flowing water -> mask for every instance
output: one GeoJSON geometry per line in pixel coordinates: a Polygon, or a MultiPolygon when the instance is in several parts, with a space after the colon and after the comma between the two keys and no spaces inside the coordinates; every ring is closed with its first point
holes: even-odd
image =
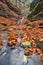
{"type": "MultiPolygon", "coordinates": [[[[8,44],[5,45],[4,43],[4,46],[2,50],[2,52],[4,53],[0,54],[0,65],[26,65],[26,64],[23,63],[24,51],[24,49],[20,47],[16,47],[15,49],[11,49],[11,48],[6,45],[8,44]]],[[[31,60],[30,58],[29,61],[27,65],[38,65],[43,65],[43,61],[42,63],[39,59],[40,57],[36,54],[33,53],[32,58],[31,56],[31,60]]]]}
{"type": "MultiPolygon", "coordinates": [[[[3,43],[3,47],[0,51],[0,65],[26,65],[26,62],[25,64],[23,60],[24,58],[24,49],[19,46],[18,45],[15,49],[11,49],[8,45],[7,47],[7,40],[4,40],[3,43]]],[[[32,57],[30,58],[27,65],[43,65],[43,61],[42,63],[39,59],[40,57],[36,54],[33,53],[32,57]]],[[[24,16],[19,23],[18,24],[18,25],[22,25],[22,21],[24,20],[24,16]]],[[[20,39],[21,40],[19,36],[18,40],[19,39],[18,43],[20,43],[20,39]]]]}

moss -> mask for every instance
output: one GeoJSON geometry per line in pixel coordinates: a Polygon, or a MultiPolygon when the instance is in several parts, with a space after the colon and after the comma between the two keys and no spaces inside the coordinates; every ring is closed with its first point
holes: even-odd
{"type": "Polygon", "coordinates": [[[43,50],[43,42],[40,42],[39,39],[36,39],[37,46],[43,50]]]}
{"type": "MultiPolygon", "coordinates": [[[[27,18],[32,21],[37,20],[42,20],[43,18],[43,2],[37,2],[31,10],[32,11],[31,14],[29,14],[27,18]]],[[[31,5],[31,7],[32,7],[32,6],[31,5]]]]}

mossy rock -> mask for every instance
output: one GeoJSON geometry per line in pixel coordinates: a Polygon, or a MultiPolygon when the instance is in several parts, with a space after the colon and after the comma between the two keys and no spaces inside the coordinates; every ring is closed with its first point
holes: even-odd
{"type": "Polygon", "coordinates": [[[37,2],[33,8],[32,7],[31,14],[29,14],[27,18],[32,21],[37,20],[42,20],[43,18],[43,2],[37,2]]]}
{"type": "Polygon", "coordinates": [[[43,42],[40,42],[39,39],[36,39],[37,46],[43,50],[43,42]]]}

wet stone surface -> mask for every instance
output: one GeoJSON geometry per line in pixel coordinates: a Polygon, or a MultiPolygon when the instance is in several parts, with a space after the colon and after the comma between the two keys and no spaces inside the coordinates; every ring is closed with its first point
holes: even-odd
{"type": "MultiPolygon", "coordinates": [[[[0,65],[25,65],[27,64],[23,63],[24,53],[24,49],[20,47],[16,47],[15,49],[10,49],[10,47],[6,46],[7,47],[3,49],[4,51],[5,52],[1,55],[0,56],[0,65]]],[[[43,65],[43,63],[39,60],[39,56],[37,54],[33,54],[31,59],[29,59],[29,61],[27,65],[43,65]]]]}

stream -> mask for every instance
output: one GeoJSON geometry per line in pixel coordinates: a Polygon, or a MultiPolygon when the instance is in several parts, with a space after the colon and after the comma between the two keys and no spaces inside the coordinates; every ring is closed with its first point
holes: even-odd
{"type": "MultiPolygon", "coordinates": [[[[8,45],[7,47],[7,42],[8,41],[4,40],[3,45],[3,47],[0,51],[0,65],[43,65],[43,62],[42,62],[39,60],[40,56],[38,56],[38,54],[33,53],[31,58],[29,58],[28,63],[29,64],[24,63],[23,58],[24,60],[24,49],[19,46],[18,45],[15,49],[11,49],[8,45]]],[[[22,25],[22,21],[24,20],[24,16],[21,20],[21,21],[18,22],[18,25],[22,25]]],[[[19,38],[18,43],[20,43],[20,37],[19,36],[18,40],[19,38]]]]}
{"type": "MultiPolygon", "coordinates": [[[[2,47],[2,52],[4,53],[0,54],[0,65],[26,65],[23,60],[24,56],[24,49],[19,46],[18,48],[18,45],[15,49],[11,49],[8,45],[7,47],[7,42],[5,46],[5,43],[3,49],[2,47]]],[[[43,65],[43,61],[42,63],[39,59],[40,58],[37,54],[33,53],[32,57],[30,58],[27,65],[43,65]]]]}

